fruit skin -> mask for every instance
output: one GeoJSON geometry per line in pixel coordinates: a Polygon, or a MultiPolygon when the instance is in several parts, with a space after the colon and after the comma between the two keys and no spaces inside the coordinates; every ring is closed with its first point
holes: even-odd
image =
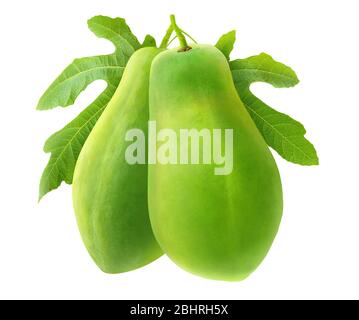
{"type": "Polygon", "coordinates": [[[116,92],[90,134],[81,152],[75,168],[73,183],[73,203],[80,232],[88,251],[98,266],[106,273],[117,273],[129,271],[145,265],[161,256],[162,252],[155,239],[152,232],[148,215],[147,192],[147,165],[141,164],[129,165],[125,159],[125,151],[130,142],[124,141],[127,129],[137,128],[142,129],[146,134],[148,123],[148,93],[150,68],[152,60],[161,50],[154,48],[144,48],[135,52],[128,62],[121,81],[116,92]]]}
{"type": "Polygon", "coordinates": [[[243,279],[256,269],[268,252],[278,230],[282,213],[282,191],[279,173],[274,160],[264,140],[241,102],[235,89],[229,67],[225,57],[217,48],[205,45],[194,45],[192,50],[178,53],[176,49],[161,53],[153,61],[150,78],[150,120],[157,120],[157,130],[168,128],[175,130],[178,138],[179,129],[196,129],[233,128],[233,172],[229,175],[214,175],[214,164],[203,165],[159,164],[149,165],[149,201],[150,219],[155,236],[165,253],[177,264],[189,272],[211,279],[234,281],[243,279]]]}

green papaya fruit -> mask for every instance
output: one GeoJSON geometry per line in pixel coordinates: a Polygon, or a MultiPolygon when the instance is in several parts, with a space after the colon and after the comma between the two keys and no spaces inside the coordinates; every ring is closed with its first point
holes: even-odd
{"type": "MultiPolygon", "coordinates": [[[[226,58],[217,48],[206,45],[194,45],[183,50],[170,50],[160,53],[154,60],[151,67],[149,100],[150,110],[150,120],[156,122],[157,132],[163,129],[172,129],[180,138],[182,129],[224,129],[233,129],[233,169],[230,174],[214,175],[215,163],[203,164],[158,163],[150,164],[148,182],[150,219],[155,236],[163,250],[174,262],[189,272],[211,279],[234,281],[243,279],[256,269],[268,252],[277,232],[282,214],[282,191],[279,173],[275,162],[263,138],[254,124],[237,94],[226,58]]],[[[162,141],[157,140],[157,150],[166,143],[162,141]]]]}
{"type": "Polygon", "coordinates": [[[91,132],[82,149],[75,168],[73,183],[73,204],[81,236],[88,251],[96,263],[104,272],[111,273],[125,272],[145,265],[161,256],[162,252],[153,235],[150,224],[148,213],[147,190],[147,164],[128,164],[125,158],[126,146],[125,140],[127,130],[137,128],[146,132],[148,124],[148,99],[150,67],[153,59],[161,50],[154,48],[144,48],[135,52],[129,60],[118,88],[105,110],[91,132]]]}

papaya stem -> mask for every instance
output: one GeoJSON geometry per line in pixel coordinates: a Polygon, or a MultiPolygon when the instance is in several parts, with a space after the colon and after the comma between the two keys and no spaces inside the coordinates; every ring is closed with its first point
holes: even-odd
{"type": "Polygon", "coordinates": [[[191,49],[188,45],[185,37],[182,31],[178,26],[176,23],[175,16],[172,14],[170,17],[172,27],[175,32],[180,43],[181,49],[178,51],[186,51],[190,49],[191,49]]]}
{"type": "Polygon", "coordinates": [[[172,23],[168,28],[165,35],[162,40],[161,45],[160,43],[160,48],[166,49],[169,44],[169,40],[173,32],[173,30],[172,23]]]}

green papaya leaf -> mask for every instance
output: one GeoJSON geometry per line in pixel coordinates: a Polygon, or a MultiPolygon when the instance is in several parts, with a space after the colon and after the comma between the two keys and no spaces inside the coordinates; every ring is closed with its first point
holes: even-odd
{"type": "Polygon", "coordinates": [[[140,48],[140,44],[137,39],[131,32],[124,19],[120,18],[112,18],[101,16],[97,16],[92,18],[88,21],[88,25],[91,31],[97,36],[111,41],[115,46],[116,50],[113,54],[101,56],[88,57],[74,60],[49,87],[40,99],[37,108],[39,110],[46,110],[60,106],[65,107],[73,104],[80,93],[90,84],[94,81],[100,79],[112,84],[117,83],[129,58],[133,52],[140,48]]]}
{"type": "MultiPolygon", "coordinates": [[[[107,87],[96,100],[92,103],[72,121],[62,129],[51,136],[45,143],[44,151],[52,155],[41,177],[39,195],[40,200],[47,193],[59,187],[62,181],[71,184],[76,161],[83,145],[96,122],[112,97],[120,81],[126,64],[130,57],[141,45],[122,18],[112,18],[101,16],[95,16],[88,21],[89,29],[97,36],[111,41],[116,48],[113,54],[75,59],[50,86],[41,97],[37,106],[37,110],[47,110],[60,106],[65,107],[73,104],[81,92],[92,82],[100,79],[107,82],[107,87]]],[[[147,37],[147,43],[152,42],[147,37]]]]}
{"type": "Polygon", "coordinates": [[[236,38],[236,32],[237,31],[233,30],[221,36],[216,45],[215,45],[226,57],[228,61],[230,58],[230,53],[232,52],[236,38]]]}
{"type": "Polygon", "coordinates": [[[126,62],[120,63],[119,55],[113,54],[111,55],[98,56],[76,59],[74,60],[49,87],[40,99],[37,108],[39,110],[48,110],[60,106],[65,107],[73,104],[81,92],[86,89],[87,86],[96,80],[104,80],[109,84],[116,85],[121,77],[126,62]]]}
{"type": "Polygon", "coordinates": [[[117,87],[111,84],[99,96],[96,100],[92,103],[73,120],[62,129],[49,137],[45,144],[44,149],[45,152],[51,152],[51,157],[42,175],[40,183],[39,198],[40,199],[47,193],[59,187],[62,181],[72,184],[73,174],[77,159],[82,148],[86,140],[92,129],[113,95],[117,87]]]}
{"type": "Polygon", "coordinates": [[[269,146],[275,150],[285,159],[291,162],[303,165],[316,165],[319,163],[316,151],[313,145],[304,137],[306,130],[302,124],[288,116],[275,110],[267,105],[255,96],[250,90],[250,85],[255,82],[266,82],[278,88],[294,87],[299,81],[294,71],[287,66],[272,59],[273,58],[263,52],[262,54],[244,59],[235,60],[230,62],[234,82],[238,92],[249,113],[269,146]]]}
{"type": "Polygon", "coordinates": [[[156,47],[156,40],[150,35],[146,35],[146,36],[141,46],[142,47],[156,47]]]}
{"type": "Polygon", "coordinates": [[[112,18],[105,16],[96,16],[88,20],[88,27],[97,37],[106,39],[111,41],[115,45],[116,49],[119,53],[125,55],[128,59],[132,54],[132,53],[140,47],[140,43],[136,37],[132,32],[126,23],[125,19],[121,18],[112,18]]]}

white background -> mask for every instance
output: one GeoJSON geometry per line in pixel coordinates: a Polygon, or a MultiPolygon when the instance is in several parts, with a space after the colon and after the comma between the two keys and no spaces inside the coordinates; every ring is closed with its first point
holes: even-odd
{"type": "Polygon", "coordinates": [[[138,299],[226,299],[359,298],[359,209],[358,94],[359,90],[358,1],[288,1],[266,0],[174,1],[162,0],[140,1],[98,0],[24,1],[0,1],[0,98],[1,114],[0,137],[0,298],[89,298],[138,299]],[[308,132],[307,136],[316,146],[320,159],[320,167],[302,167],[289,163],[275,155],[282,175],[285,200],[284,216],[279,233],[269,254],[258,270],[243,282],[231,283],[206,280],[184,272],[165,257],[141,269],[126,274],[108,275],[102,273],[90,259],[80,239],[71,203],[71,187],[66,185],[46,196],[41,203],[37,203],[39,177],[49,158],[42,151],[43,143],[50,134],[61,128],[84,108],[105,86],[100,82],[93,84],[78,100],[75,106],[40,112],[35,110],[38,98],[59,73],[75,58],[112,52],[113,46],[105,40],[97,39],[87,28],[86,19],[99,14],[124,17],[141,41],[147,32],[160,39],[168,25],[170,13],[176,13],[179,24],[201,42],[214,44],[220,35],[233,29],[237,30],[237,43],[231,58],[247,57],[265,51],[277,60],[289,64],[297,73],[302,82],[293,89],[275,89],[268,85],[258,83],[254,87],[255,93],[273,107],[290,115],[304,124],[308,132]]]}

